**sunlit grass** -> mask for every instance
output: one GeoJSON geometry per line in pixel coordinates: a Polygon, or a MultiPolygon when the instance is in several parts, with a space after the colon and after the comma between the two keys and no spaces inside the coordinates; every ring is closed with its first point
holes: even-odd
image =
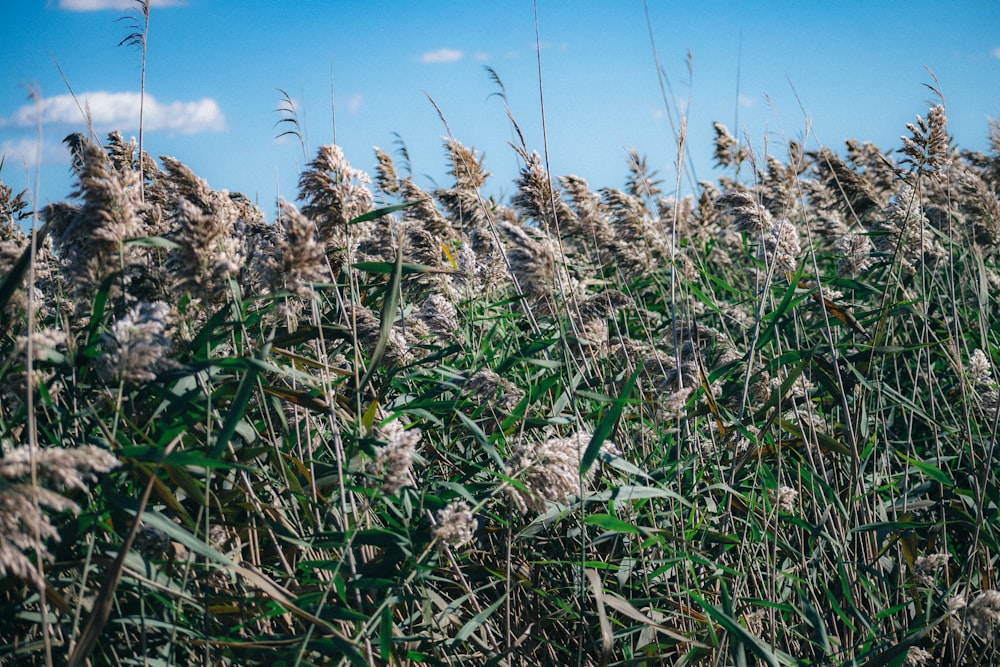
{"type": "Polygon", "coordinates": [[[550,178],[542,159],[520,146],[524,167],[509,202],[488,197],[483,158],[453,138],[444,142],[454,184],[426,193],[381,150],[374,178],[351,167],[337,146],[321,146],[300,177],[297,202],[282,202],[272,223],[246,197],[213,189],[177,159],[152,159],[114,133],[102,147],[80,134],[69,138],[78,190],[39,212],[44,225],[34,253],[21,223],[32,214],[24,196],[0,190],[0,522],[0,660],[18,664],[428,664],[925,664],[984,665],[996,661],[998,522],[996,333],[996,260],[1000,237],[1000,128],[991,125],[992,155],[964,152],[949,144],[943,105],[910,126],[898,152],[856,142],[808,153],[791,141],[783,154],[753,154],[719,125],[716,160],[730,175],[698,186],[697,196],[670,197],[634,150],[624,167],[626,188],[593,190],[578,177],[550,178]]]}

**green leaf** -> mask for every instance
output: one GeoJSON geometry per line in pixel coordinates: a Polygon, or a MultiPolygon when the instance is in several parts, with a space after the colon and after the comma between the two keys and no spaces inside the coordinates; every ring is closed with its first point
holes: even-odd
{"type": "Polygon", "coordinates": [[[417,201],[409,201],[398,204],[391,205],[367,212],[349,221],[348,224],[356,224],[377,219],[398,211],[408,208],[418,203],[417,201]]]}
{"type": "Polygon", "coordinates": [[[358,393],[367,385],[380,363],[385,351],[399,304],[403,260],[402,247],[398,246],[397,250],[394,269],[391,275],[383,303],[379,336],[374,349],[369,359],[367,369],[358,386],[358,393]]]}
{"type": "Polygon", "coordinates": [[[948,474],[933,464],[910,457],[898,451],[896,455],[919,470],[926,476],[946,486],[954,486],[954,483],[948,474]]]}
{"type": "MultiPolygon", "coordinates": [[[[218,564],[231,568],[235,565],[231,559],[215,550],[203,541],[197,538],[189,532],[157,511],[146,508],[142,515],[142,522],[151,527],[161,530],[173,540],[180,543],[196,554],[218,564]]],[[[130,507],[124,508],[134,514],[134,509],[130,507]]]]}
{"type": "Polygon", "coordinates": [[[125,244],[143,247],[170,249],[175,249],[181,247],[178,243],[159,236],[149,236],[147,237],[142,237],[129,239],[125,240],[125,244]]]}
{"type": "MultiPolygon", "coordinates": [[[[211,458],[216,459],[220,458],[226,447],[231,440],[243,418],[252,396],[260,370],[259,366],[255,364],[250,364],[241,380],[236,393],[228,408],[225,420],[216,438],[211,454],[211,458]]],[[[262,350],[257,354],[261,359],[266,352],[262,350]]]]}
{"type": "Polygon", "coordinates": [[[691,502],[672,490],[657,487],[630,485],[624,485],[613,489],[608,489],[586,495],[585,500],[589,502],[597,502],[606,503],[612,500],[618,502],[656,498],[669,498],[687,507],[692,507],[691,502]]]}
{"type": "Polygon", "coordinates": [[[804,616],[808,623],[812,628],[812,642],[823,650],[824,656],[828,657],[832,650],[827,631],[821,614],[809,600],[803,597],[802,603],[804,616]]]}
{"type": "Polygon", "coordinates": [[[391,654],[393,627],[392,608],[386,604],[381,610],[380,627],[379,645],[381,656],[383,663],[387,665],[391,663],[391,654]]]}
{"type": "Polygon", "coordinates": [[[585,475],[595,461],[602,446],[614,428],[631,394],[639,374],[643,366],[637,366],[625,384],[620,395],[598,425],[590,442],[582,457],[580,465],[580,474],[585,475]]]}
{"type": "Polygon", "coordinates": [[[639,534],[642,532],[640,528],[609,514],[603,513],[589,515],[585,519],[585,523],[589,525],[593,525],[603,529],[609,532],[639,534]]]}
{"type": "Polygon", "coordinates": [[[453,639],[449,641],[449,644],[454,646],[462,643],[494,613],[507,598],[509,588],[492,604],[483,610],[471,619],[458,631],[453,639]]]}
{"type": "Polygon", "coordinates": [[[770,647],[759,638],[740,625],[738,621],[729,614],[693,593],[690,595],[706,612],[715,621],[726,629],[738,645],[744,646],[771,667],[780,667],[784,664],[793,664],[786,661],[784,662],[771,651],[770,647]]]}

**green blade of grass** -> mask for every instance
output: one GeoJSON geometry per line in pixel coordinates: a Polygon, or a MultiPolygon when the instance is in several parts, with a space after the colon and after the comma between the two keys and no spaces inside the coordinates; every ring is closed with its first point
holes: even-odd
{"type": "Polygon", "coordinates": [[[619,396],[599,423],[581,459],[580,466],[580,474],[585,475],[595,461],[602,446],[616,425],[630,397],[639,374],[643,366],[637,366],[626,382],[619,396]]]}
{"type": "MultiPolygon", "coordinates": [[[[249,364],[239,385],[236,394],[231,402],[222,427],[216,437],[210,458],[217,459],[221,456],[225,448],[231,440],[244,416],[250,403],[261,367],[257,364],[249,364]]],[[[269,345],[258,353],[257,358],[262,359],[265,355],[269,345]]]]}
{"type": "Polygon", "coordinates": [[[403,261],[402,246],[400,245],[397,250],[394,268],[387,287],[381,314],[381,323],[379,335],[376,345],[369,359],[366,371],[359,384],[357,391],[361,392],[370,380],[384,355],[399,304],[400,293],[399,288],[401,282],[403,261]]]}

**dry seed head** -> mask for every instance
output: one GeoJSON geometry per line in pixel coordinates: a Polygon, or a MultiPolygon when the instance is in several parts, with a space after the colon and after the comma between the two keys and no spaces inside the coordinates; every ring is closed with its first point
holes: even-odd
{"type": "Polygon", "coordinates": [[[872,227],[875,244],[879,251],[895,256],[897,253],[902,266],[911,274],[919,264],[932,264],[946,252],[934,236],[928,220],[924,213],[916,191],[904,183],[893,201],[883,209],[873,222],[872,227]]]}
{"type": "Polygon", "coordinates": [[[794,225],[786,219],[782,218],[777,220],[770,229],[770,233],[764,237],[760,253],[761,259],[768,264],[774,261],[776,270],[786,275],[794,274],[800,261],[801,250],[798,232],[794,225]]]}
{"type": "Polygon", "coordinates": [[[771,214],[757,199],[752,193],[744,191],[732,191],[716,199],[716,207],[734,217],[734,229],[738,232],[744,231],[752,235],[759,235],[772,229],[774,225],[771,214]]]}
{"type": "Polygon", "coordinates": [[[901,151],[905,156],[901,162],[911,164],[918,173],[936,173],[950,163],[949,147],[950,141],[946,127],[947,119],[943,105],[938,104],[930,109],[926,121],[918,115],[916,123],[907,123],[906,127],[912,133],[910,137],[902,136],[903,146],[901,151]]]}
{"type": "Polygon", "coordinates": [[[569,197],[574,215],[566,224],[560,219],[560,229],[564,235],[576,233],[580,236],[580,240],[586,248],[597,248],[599,252],[612,241],[614,234],[606,218],[599,196],[591,191],[586,181],[579,177],[571,175],[559,177],[560,185],[569,197]],[[567,229],[573,222],[577,227],[567,229]]]}
{"type": "Polygon", "coordinates": [[[987,590],[979,593],[967,607],[965,619],[966,625],[971,632],[980,638],[987,639],[991,637],[995,626],[1000,620],[1000,590],[987,590]]]}
{"type": "Polygon", "coordinates": [[[424,300],[416,317],[425,324],[430,332],[441,338],[450,340],[455,338],[459,327],[457,313],[454,305],[443,294],[431,293],[424,300]]]}
{"type": "Polygon", "coordinates": [[[923,648],[916,646],[911,646],[907,651],[904,663],[904,667],[922,667],[933,664],[933,655],[923,648]]]}
{"type": "MultiPolygon", "coordinates": [[[[66,335],[65,331],[48,328],[41,330],[30,335],[33,359],[37,361],[45,360],[49,352],[56,350],[56,348],[65,345],[66,341],[66,335]]],[[[22,353],[27,351],[29,336],[18,336],[16,340],[18,351],[22,353]]]]}
{"type": "Polygon", "coordinates": [[[433,537],[446,545],[457,548],[473,540],[477,522],[468,505],[465,501],[458,501],[450,504],[436,513],[437,524],[433,530],[433,537]]]}
{"type": "Polygon", "coordinates": [[[963,197],[959,200],[961,209],[970,223],[972,236],[976,242],[989,248],[994,248],[1000,244],[1000,201],[987,179],[977,173],[970,170],[963,170],[959,178],[959,184],[963,197]]]}
{"type": "Polygon", "coordinates": [[[121,380],[130,384],[138,384],[155,380],[158,373],[172,366],[173,362],[168,358],[173,346],[167,334],[170,307],[162,301],[153,303],[140,302],[134,306],[121,318],[113,324],[111,333],[104,335],[105,354],[99,367],[103,376],[109,381],[121,380]]]}
{"type": "Polygon", "coordinates": [[[398,421],[394,421],[374,430],[373,435],[381,440],[386,441],[386,444],[376,449],[375,474],[381,478],[380,489],[387,495],[392,495],[409,482],[410,473],[416,449],[421,433],[419,429],[405,430],[398,421]]]}
{"type": "Polygon", "coordinates": [[[308,283],[329,280],[328,263],[322,246],[317,240],[317,230],[314,222],[300,213],[296,207],[283,199],[279,199],[280,219],[284,233],[279,239],[275,260],[284,285],[275,285],[276,288],[285,287],[298,296],[308,296],[312,294],[312,290],[308,283]]]}
{"type": "Polygon", "coordinates": [[[399,194],[400,186],[398,176],[392,158],[384,151],[380,148],[376,147],[374,149],[377,161],[375,183],[378,190],[387,195],[399,194]]]}
{"type": "Polygon", "coordinates": [[[688,400],[693,392],[693,387],[687,386],[671,393],[666,396],[662,403],[662,409],[667,419],[678,419],[685,416],[687,411],[686,405],[688,400]]]}
{"type": "Polygon", "coordinates": [[[737,140],[733,137],[727,127],[723,124],[717,121],[712,123],[715,133],[715,148],[714,155],[717,166],[724,167],[729,167],[742,162],[746,157],[743,149],[739,147],[737,140]]]}
{"type": "Polygon", "coordinates": [[[772,492],[774,502],[780,512],[789,513],[794,513],[796,508],[796,502],[800,493],[796,489],[786,486],[780,486],[772,492]]]}
{"type": "MultiPolygon", "coordinates": [[[[367,352],[371,353],[376,347],[381,332],[381,323],[377,316],[365,306],[350,306],[347,319],[348,326],[356,327],[356,341],[367,352]]],[[[405,337],[395,325],[390,331],[384,354],[384,362],[393,365],[402,364],[412,360],[412,355],[405,337]]]]}
{"type": "MultiPolygon", "coordinates": [[[[62,273],[82,301],[87,301],[103,280],[121,269],[123,261],[128,265],[134,247],[125,245],[126,240],[145,235],[141,217],[146,208],[141,200],[137,174],[131,170],[119,172],[112,169],[106,153],[99,145],[80,135],[73,135],[66,140],[74,149],[74,170],[77,176],[77,188],[71,195],[82,200],[80,205],[62,203],[46,206],[41,215],[49,225],[54,248],[62,261],[62,273]]],[[[120,296],[118,285],[111,296],[120,296]]]]}
{"type": "MultiPolygon", "coordinates": [[[[579,471],[581,458],[593,435],[585,430],[568,437],[553,438],[538,443],[525,438],[513,447],[505,466],[506,474],[520,482],[525,488],[508,487],[514,505],[523,513],[534,512],[543,513],[550,502],[565,503],[570,496],[580,491],[581,483],[579,471]]],[[[614,454],[614,445],[605,441],[601,451],[614,454]]]]}
{"type": "MultiPolygon", "coordinates": [[[[36,550],[35,532],[44,540],[59,540],[59,534],[41,507],[46,507],[56,512],[70,511],[78,514],[79,506],[68,498],[40,486],[21,482],[31,474],[31,463],[34,458],[38,478],[62,490],[88,491],[88,483],[96,480],[98,474],[107,472],[119,465],[119,460],[109,452],[98,447],[88,445],[77,448],[56,448],[34,449],[21,447],[8,452],[0,459],[0,579],[8,574],[37,583],[37,570],[34,564],[24,553],[36,550]]],[[[38,553],[43,560],[51,560],[51,555],[43,544],[38,553]]]]}
{"type": "Polygon", "coordinates": [[[417,186],[410,177],[400,180],[400,196],[405,201],[414,203],[402,211],[402,221],[406,224],[415,223],[438,239],[449,239],[454,232],[450,223],[436,207],[432,196],[417,186]]]}
{"type": "Polygon", "coordinates": [[[310,163],[299,179],[300,199],[305,202],[301,209],[302,214],[315,221],[321,238],[329,244],[341,247],[346,245],[347,223],[372,209],[373,197],[367,186],[370,180],[367,174],[350,166],[339,146],[328,144],[320,147],[315,158],[310,163]]]}
{"type": "Polygon", "coordinates": [[[992,371],[989,359],[982,349],[975,349],[970,357],[966,372],[967,377],[971,386],[975,387],[982,384],[988,384],[991,380],[991,375],[992,371]]]}
{"type": "Polygon", "coordinates": [[[884,200],[875,187],[864,175],[853,169],[831,150],[824,148],[815,154],[814,167],[823,190],[816,192],[816,202],[818,207],[841,212],[851,220],[863,218],[870,212],[880,208],[884,200]]]}
{"type": "Polygon", "coordinates": [[[840,246],[843,256],[839,261],[838,270],[838,277],[852,277],[863,273],[870,268],[874,261],[871,256],[874,247],[869,237],[865,234],[849,233],[841,239],[840,246]]]}
{"type": "Polygon", "coordinates": [[[489,368],[482,368],[469,378],[466,385],[466,390],[470,398],[506,413],[511,413],[524,396],[524,392],[510,381],[500,376],[489,368]]]}
{"type": "Polygon", "coordinates": [[[526,162],[516,182],[517,192],[512,199],[512,206],[523,216],[536,221],[547,234],[556,234],[557,224],[561,232],[564,223],[568,228],[575,226],[575,216],[555,189],[538,153],[529,155],[522,155],[526,162]]]}
{"type": "Polygon", "coordinates": [[[949,553],[937,553],[924,556],[919,556],[915,561],[912,573],[916,583],[922,586],[928,587],[932,587],[939,568],[946,566],[950,558],[949,553]]]}
{"type": "Polygon", "coordinates": [[[174,206],[172,220],[174,226],[173,239],[179,244],[171,253],[173,274],[178,285],[194,297],[213,301],[225,294],[229,287],[229,278],[238,275],[245,261],[239,239],[233,233],[234,219],[226,215],[227,205],[222,199],[223,193],[212,193],[208,198],[213,203],[206,205],[181,198],[174,206]]]}

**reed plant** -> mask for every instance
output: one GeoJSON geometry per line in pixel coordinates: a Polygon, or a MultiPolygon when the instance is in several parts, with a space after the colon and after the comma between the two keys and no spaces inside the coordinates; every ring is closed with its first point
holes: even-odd
{"type": "Polygon", "coordinates": [[[451,136],[443,143],[453,183],[425,192],[380,149],[374,178],[351,166],[337,145],[320,146],[301,174],[296,202],[280,202],[272,222],[244,196],[213,188],[174,157],[153,158],[115,132],[102,145],[84,134],[68,137],[77,187],[66,200],[33,212],[26,197],[0,184],[0,656],[0,664],[434,665],[984,665],[997,663],[1000,385],[995,367],[1000,323],[992,295],[1000,286],[1000,124],[990,123],[991,154],[959,150],[950,139],[943,101],[909,124],[895,151],[849,140],[839,152],[787,143],[787,155],[756,154],[716,122],[716,161],[728,174],[684,197],[669,196],[636,150],[623,161],[624,187],[594,190],[579,176],[547,174],[544,158],[519,146],[523,167],[508,202],[488,196],[485,160],[451,136]],[[32,238],[21,222],[33,213],[45,223],[32,238]]]}
{"type": "Polygon", "coordinates": [[[24,197],[2,187],[0,502],[3,506],[0,660],[18,664],[259,664],[987,664],[995,659],[1000,594],[996,593],[998,387],[995,370],[1000,130],[992,124],[993,154],[959,151],[948,139],[943,105],[911,124],[898,152],[848,141],[844,152],[790,150],[787,160],[734,152],[728,130],[716,123],[722,166],[749,161],[752,175],[703,185],[698,198],[663,198],[637,154],[630,157],[625,189],[592,190],[577,176],[549,177],[537,155],[527,154],[509,206],[481,193],[489,176],[476,152],[448,138],[454,186],[425,193],[380,151],[376,190],[336,146],[321,146],[301,176],[298,204],[282,202],[273,224],[243,196],[214,190],[175,158],[153,160],[114,132],[103,146],[80,134],[69,138],[78,185],[68,200],[45,207],[35,254],[19,221],[30,213],[24,197]]]}

